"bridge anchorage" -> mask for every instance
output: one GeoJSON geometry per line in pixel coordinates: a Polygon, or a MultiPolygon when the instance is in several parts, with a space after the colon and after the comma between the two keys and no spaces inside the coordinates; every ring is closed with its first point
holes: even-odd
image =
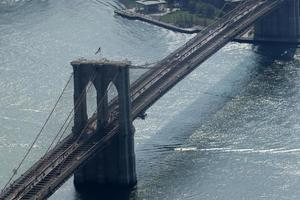
{"type": "Polygon", "coordinates": [[[97,93],[97,113],[92,118],[96,119],[93,126],[95,133],[101,138],[106,134],[108,127],[109,121],[118,120],[119,126],[118,134],[111,140],[104,150],[98,153],[84,165],[74,172],[74,182],[76,189],[81,190],[97,186],[130,188],[136,184],[137,180],[135,166],[134,137],[134,128],[132,124],[131,107],[131,103],[129,91],[129,70],[130,62],[113,62],[105,60],[95,61],[79,60],[71,63],[74,71],[74,104],[79,101],[83,93],[83,98],[77,106],[77,112],[75,112],[74,121],[73,133],[80,134],[85,128],[86,124],[90,124],[88,121],[86,97],[85,92],[89,82],[94,85],[97,93]],[[117,110],[113,111],[109,109],[108,95],[107,91],[110,84],[114,84],[118,92],[118,96],[113,100],[117,105],[115,106],[117,110]]]}

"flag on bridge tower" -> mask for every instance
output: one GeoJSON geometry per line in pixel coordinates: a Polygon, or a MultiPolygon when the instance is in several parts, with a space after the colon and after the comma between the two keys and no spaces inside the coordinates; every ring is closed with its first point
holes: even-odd
{"type": "Polygon", "coordinates": [[[98,54],[102,53],[101,52],[101,47],[99,47],[97,51],[96,50],[95,55],[98,54]]]}

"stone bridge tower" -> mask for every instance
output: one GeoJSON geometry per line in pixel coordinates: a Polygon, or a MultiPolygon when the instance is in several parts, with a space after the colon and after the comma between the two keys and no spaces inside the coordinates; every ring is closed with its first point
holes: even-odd
{"type": "Polygon", "coordinates": [[[277,42],[281,42],[296,43],[300,41],[300,0],[285,0],[279,7],[266,16],[260,20],[255,24],[255,33],[254,37],[256,41],[277,42]]]}
{"type": "Polygon", "coordinates": [[[119,124],[118,134],[112,140],[103,151],[87,162],[87,164],[76,171],[74,175],[74,184],[78,190],[92,188],[101,189],[99,186],[110,187],[133,187],[136,183],[135,159],[134,146],[134,128],[132,124],[131,109],[131,103],[129,89],[130,80],[129,79],[129,70],[130,62],[118,62],[105,60],[91,61],[81,59],[72,63],[74,74],[74,106],[76,110],[74,118],[74,122],[73,133],[80,135],[85,131],[86,124],[88,123],[87,107],[86,92],[88,84],[92,83],[95,87],[97,94],[97,112],[95,116],[97,120],[95,132],[101,138],[105,135],[107,131],[110,113],[107,91],[109,84],[114,84],[117,90],[118,94],[116,98],[118,99],[117,106],[118,113],[116,117],[119,124]]]}

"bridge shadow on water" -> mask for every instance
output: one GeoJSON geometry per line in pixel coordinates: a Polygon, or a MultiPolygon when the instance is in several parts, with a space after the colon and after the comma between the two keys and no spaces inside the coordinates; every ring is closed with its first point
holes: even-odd
{"type": "Polygon", "coordinates": [[[264,61],[268,61],[269,63],[270,64],[276,60],[285,61],[289,61],[293,60],[295,53],[296,55],[297,48],[299,48],[300,47],[296,44],[272,44],[264,44],[260,45],[257,45],[253,46],[253,50],[258,54],[262,56],[262,60],[264,61]]]}
{"type": "MultiPolygon", "coordinates": [[[[137,167],[146,171],[150,170],[142,161],[143,159],[151,160],[156,163],[160,153],[156,152],[155,154],[147,152],[154,149],[161,150],[161,155],[166,151],[174,151],[174,147],[179,147],[185,143],[185,140],[189,138],[193,132],[199,128],[205,121],[209,119],[224,106],[227,102],[232,100],[236,95],[241,96],[245,96],[252,95],[257,96],[261,95],[268,96],[278,95],[278,90],[282,91],[285,86],[289,85],[293,88],[293,84],[290,80],[285,80],[285,74],[289,71],[282,68],[286,65],[280,62],[286,63],[293,60],[297,50],[297,45],[257,45],[252,47],[256,54],[252,57],[255,61],[254,66],[250,67],[250,73],[244,74],[240,84],[236,84],[234,80],[241,72],[234,70],[213,86],[209,91],[218,91],[214,94],[208,94],[199,96],[188,106],[179,113],[163,127],[158,132],[149,142],[145,142],[142,146],[137,145],[137,167]],[[254,81],[259,85],[266,80],[270,87],[262,88],[254,87],[248,84],[254,81]],[[182,128],[182,123],[178,122],[183,122],[187,127],[182,128]],[[221,87],[229,83],[229,87],[221,87]],[[199,112],[194,112],[196,110],[199,112]]],[[[74,199],[79,200],[97,200],[101,199],[124,200],[134,200],[139,199],[137,187],[132,190],[113,188],[89,187],[89,189],[82,191],[77,191],[74,199]]],[[[187,165],[181,162],[175,162],[177,157],[167,159],[162,162],[173,162],[172,167],[162,167],[168,170],[157,169],[158,177],[173,177],[174,184],[177,180],[174,176],[174,172],[183,170],[187,171],[193,164],[187,165]]],[[[158,187],[163,184],[167,185],[163,178],[159,178],[151,183],[152,187],[158,187]]],[[[204,143],[198,146],[204,149],[208,147],[208,144],[204,143]]],[[[247,65],[247,61],[243,61],[240,65],[247,65]]],[[[202,171],[199,173],[208,173],[201,167],[202,171]]],[[[225,141],[222,145],[226,147],[227,143],[225,141]]],[[[285,91],[282,95],[288,95],[285,91]]],[[[292,90],[286,90],[287,93],[292,90]]]]}

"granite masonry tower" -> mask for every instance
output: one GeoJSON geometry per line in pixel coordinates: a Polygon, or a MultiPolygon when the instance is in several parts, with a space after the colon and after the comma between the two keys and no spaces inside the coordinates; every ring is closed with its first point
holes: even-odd
{"type": "Polygon", "coordinates": [[[280,7],[271,12],[271,13],[264,17],[255,24],[255,40],[259,41],[274,42],[285,42],[294,43],[299,42],[300,34],[300,0],[285,0],[280,7]]]}

